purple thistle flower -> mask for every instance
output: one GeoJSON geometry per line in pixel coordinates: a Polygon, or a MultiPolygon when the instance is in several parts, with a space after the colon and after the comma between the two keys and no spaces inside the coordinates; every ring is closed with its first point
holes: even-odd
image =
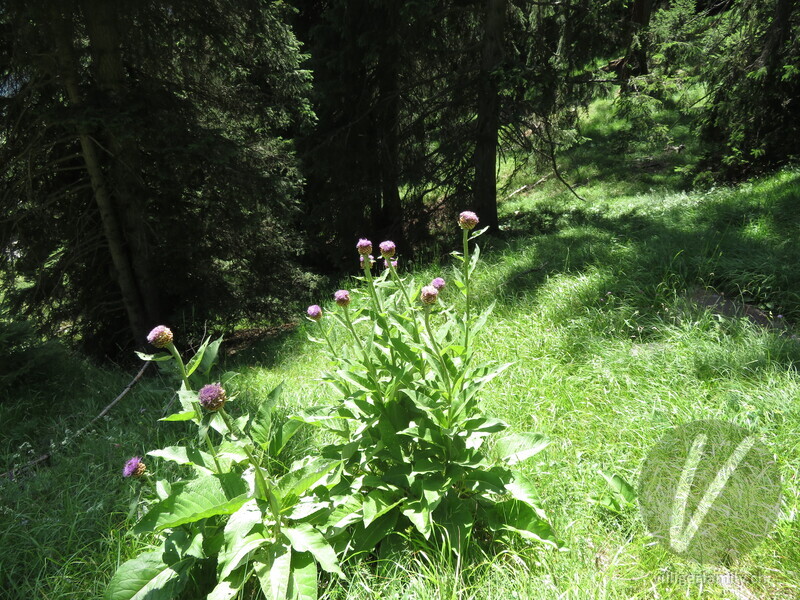
{"type": "Polygon", "coordinates": [[[460,213],[458,221],[461,228],[467,230],[472,230],[479,223],[479,219],[475,213],[471,211],[464,211],[460,213]]]}
{"type": "Polygon", "coordinates": [[[437,300],[439,290],[432,286],[424,286],[421,291],[420,298],[423,304],[430,305],[434,304],[437,300]]]}
{"type": "Polygon", "coordinates": [[[433,279],[431,283],[431,285],[439,291],[440,291],[445,287],[446,283],[444,279],[440,277],[436,277],[438,278],[433,279]]]}
{"type": "Polygon", "coordinates": [[[359,253],[363,256],[371,254],[372,250],[372,244],[370,240],[364,238],[360,238],[357,244],[357,249],[359,253]]]}
{"type": "Polygon", "coordinates": [[[156,348],[166,348],[173,340],[173,335],[170,329],[162,325],[160,325],[151,330],[147,337],[147,341],[156,348]]]}
{"type": "Polygon", "coordinates": [[[319,321],[322,317],[322,308],[318,305],[310,305],[307,310],[307,314],[310,319],[314,321],[319,321]]]}
{"type": "Polygon", "coordinates": [[[381,255],[385,258],[391,258],[395,256],[396,250],[396,246],[394,242],[390,241],[385,241],[380,243],[379,247],[381,252],[381,255]]]}
{"type": "Polygon", "coordinates": [[[216,411],[223,407],[227,399],[227,396],[225,391],[219,383],[209,384],[201,388],[198,394],[199,404],[205,409],[211,412],[216,411]]]}
{"type": "Polygon", "coordinates": [[[350,302],[350,296],[349,291],[345,290],[339,290],[334,293],[334,298],[337,305],[344,307],[348,306],[350,302]]]}
{"type": "Polygon", "coordinates": [[[125,465],[122,473],[123,477],[128,478],[132,477],[137,478],[141,477],[146,472],[146,466],[141,457],[135,456],[128,460],[125,465]]]}

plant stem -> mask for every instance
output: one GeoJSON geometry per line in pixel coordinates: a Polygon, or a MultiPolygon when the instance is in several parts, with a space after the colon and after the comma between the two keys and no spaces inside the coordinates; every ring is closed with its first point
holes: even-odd
{"type": "Polygon", "coordinates": [[[379,313],[383,313],[383,308],[376,290],[375,290],[371,272],[372,260],[369,256],[364,256],[363,264],[363,268],[371,297],[374,302],[379,313]]]}
{"type": "MultiPolygon", "coordinates": [[[[277,536],[280,532],[280,512],[277,500],[271,491],[264,477],[259,464],[248,447],[245,445],[242,447],[254,469],[256,486],[257,490],[261,496],[268,501],[276,523],[275,530],[277,536]]],[[[226,424],[229,430],[233,433],[235,432],[234,424],[230,417],[224,409],[220,408],[218,412],[226,424]]]]}
{"type": "Polygon", "coordinates": [[[469,337],[470,315],[470,283],[469,260],[469,252],[468,241],[469,233],[467,229],[463,229],[463,278],[465,286],[465,334],[464,338],[465,360],[469,355],[469,337]]]}
{"type": "Polygon", "coordinates": [[[348,328],[354,339],[363,357],[364,362],[374,382],[380,397],[383,398],[383,393],[380,387],[379,379],[375,368],[354,328],[351,320],[350,319],[348,307],[343,305],[344,319],[348,328]]]}
{"type": "Polygon", "coordinates": [[[336,354],[321,320],[317,321],[319,326],[325,340],[331,353],[335,358],[336,354]]]}
{"type": "MultiPolygon", "coordinates": [[[[201,433],[202,437],[204,438],[215,464],[217,472],[217,474],[222,474],[222,469],[217,456],[217,452],[215,447],[211,441],[206,428],[202,428],[201,433]]],[[[198,404],[198,408],[196,410],[200,409],[198,404]]]]}
{"type": "Polygon", "coordinates": [[[452,403],[452,398],[453,392],[446,364],[444,358],[432,332],[429,321],[430,307],[426,306],[424,309],[424,321],[426,330],[431,340],[432,345],[441,365],[446,384],[446,390],[449,403],[452,403]]]}
{"type": "Polygon", "coordinates": [[[174,357],[178,365],[181,377],[185,386],[186,390],[191,391],[191,388],[186,371],[185,365],[180,354],[177,349],[171,341],[166,347],[174,357]]]}

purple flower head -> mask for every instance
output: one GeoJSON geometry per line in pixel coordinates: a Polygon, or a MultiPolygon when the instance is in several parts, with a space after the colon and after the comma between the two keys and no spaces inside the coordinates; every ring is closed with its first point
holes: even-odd
{"type": "Polygon", "coordinates": [[[479,219],[475,213],[471,211],[464,211],[460,213],[458,221],[461,228],[467,230],[472,230],[479,223],[479,219]]]}
{"type": "Polygon", "coordinates": [[[345,290],[339,290],[334,293],[334,298],[337,305],[344,307],[348,306],[350,302],[350,296],[349,291],[345,290]]]}
{"type": "Polygon", "coordinates": [[[440,291],[445,287],[446,283],[444,279],[440,277],[436,277],[438,278],[433,279],[431,283],[431,285],[439,291],[440,291]]]}
{"type": "Polygon", "coordinates": [[[147,341],[156,348],[166,348],[173,340],[173,335],[170,329],[162,325],[160,325],[151,330],[147,337],[147,341]]]}
{"type": "Polygon", "coordinates": [[[371,254],[372,250],[372,245],[371,241],[367,239],[361,238],[357,244],[357,250],[362,256],[371,254]]]}
{"type": "Polygon", "coordinates": [[[379,247],[381,252],[381,255],[385,258],[391,258],[395,256],[396,252],[396,246],[394,242],[390,241],[385,241],[380,243],[379,247]]]}
{"type": "Polygon", "coordinates": [[[424,286],[421,291],[420,298],[423,304],[430,305],[434,304],[437,300],[438,295],[439,291],[431,285],[427,286],[424,286]]]}
{"type": "Polygon", "coordinates": [[[384,259],[384,268],[387,269],[391,266],[395,268],[397,268],[398,264],[398,260],[394,260],[384,259]]]}
{"type": "Polygon", "coordinates": [[[135,456],[128,460],[125,465],[122,473],[123,477],[128,478],[132,477],[137,478],[141,477],[146,472],[146,466],[141,457],[135,456]]]}
{"type": "MultiPolygon", "coordinates": [[[[369,267],[371,268],[374,264],[374,256],[372,255],[368,255],[369,263],[369,267]]],[[[366,256],[362,255],[358,258],[360,258],[360,265],[362,268],[364,267],[365,257],[366,256]]]]}
{"type": "Polygon", "coordinates": [[[307,314],[310,319],[315,321],[319,321],[322,317],[322,308],[318,305],[310,305],[307,310],[307,314]]]}
{"type": "Polygon", "coordinates": [[[198,394],[199,404],[205,409],[211,412],[216,411],[223,407],[227,399],[227,396],[225,391],[219,383],[209,384],[201,388],[198,394]]]}

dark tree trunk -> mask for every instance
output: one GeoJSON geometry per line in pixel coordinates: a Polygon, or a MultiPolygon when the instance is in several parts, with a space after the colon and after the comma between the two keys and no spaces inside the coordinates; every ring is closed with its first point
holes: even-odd
{"type": "MultiPolygon", "coordinates": [[[[125,241],[121,224],[102,169],[95,143],[85,125],[80,124],[77,129],[81,150],[92,187],[115,272],[129,324],[134,339],[143,339],[149,325],[146,311],[125,241]]],[[[72,13],[65,16],[58,7],[54,6],[49,15],[56,46],[57,71],[64,86],[69,104],[73,106],[80,106],[83,101],[80,93],[76,59],[72,39],[72,13]]]]}
{"type": "Polygon", "coordinates": [[[374,223],[375,230],[385,236],[390,237],[401,246],[406,247],[403,230],[403,212],[399,188],[399,131],[400,101],[399,76],[401,59],[398,26],[400,16],[394,3],[388,3],[384,8],[387,37],[380,50],[377,67],[378,86],[377,117],[377,129],[379,148],[380,193],[381,205],[374,223]]]}
{"type": "Polygon", "coordinates": [[[780,54],[780,48],[789,33],[791,26],[792,11],[796,8],[796,2],[793,0],[778,0],[775,9],[774,17],[770,26],[765,34],[761,53],[754,65],[755,69],[766,67],[769,71],[768,76],[772,76],[780,54]]]}
{"type": "Polygon", "coordinates": [[[482,223],[496,231],[498,223],[496,188],[496,169],[499,123],[499,93],[494,72],[501,64],[503,53],[502,45],[506,6],[506,0],[486,0],[481,62],[478,85],[477,122],[477,133],[474,160],[475,168],[475,183],[474,187],[475,201],[474,209],[478,213],[482,223]]]}
{"type": "MultiPolygon", "coordinates": [[[[147,313],[147,319],[153,323],[159,319],[160,307],[158,287],[154,283],[150,265],[153,252],[147,231],[147,190],[141,179],[141,159],[136,140],[119,127],[106,126],[104,132],[111,152],[110,181],[112,194],[123,229],[132,264],[147,313]]],[[[97,88],[110,107],[118,108],[118,114],[123,114],[128,94],[128,90],[122,56],[120,26],[117,8],[104,0],[84,0],[82,4],[92,58],[93,72],[97,88]]]]}
{"type": "MultiPolygon", "coordinates": [[[[631,8],[626,37],[627,41],[627,49],[620,78],[627,82],[628,77],[648,74],[648,47],[646,37],[641,34],[648,29],[652,13],[654,0],[634,0],[631,8]]],[[[627,83],[623,83],[623,88],[627,88],[627,83]]]]}

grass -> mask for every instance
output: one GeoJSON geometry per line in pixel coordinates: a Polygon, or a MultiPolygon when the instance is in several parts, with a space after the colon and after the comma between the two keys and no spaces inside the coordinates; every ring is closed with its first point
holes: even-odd
{"type": "MultiPolygon", "coordinates": [[[[788,335],[800,320],[800,251],[794,243],[799,233],[800,171],[789,170],[733,188],[691,191],[677,168],[691,163],[695,146],[680,155],[660,155],[660,143],[627,139],[631,154],[608,151],[619,147],[621,131],[605,101],[594,104],[580,132],[591,139],[563,158],[565,176],[579,183],[584,203],[549,181],[502,203],[502,235],[484,241],[484,259],[475,288],[482,305],[496,301],[494,316],[483,332],[478,350],[484,359],[514,364],[487,388],[483,401],[487,413],[508,421],[514,431],[539,431],[553,442],[526,467],[539,487],[543,505],[569,550],[558,552],[521,545],[460,564],[420,548],[372,569],[353,565],[347,586],[323,581],[326,598],[511,599],[748,598],[796,598],[800,593],[800,531],[798,521],[800,446],[800,342],[788,335]],[[672,556],[647,535],[634,504],[611,510],[597,500],[609,491],[601,473],[617,474],[634,485],[647,452],[669,428],[698,418],[730,421],[750,428],[779,459],[785,502],[771,538],[729,569],[699,567],[672,556]],[[708,288],[759,307],[766,315],[781,315],[789,330],[762,328],[749,321],[717,315],[692,303],[693,293],[708,288]],[[656,167],[638,168],[652,154],[656,167]]],[[[51,464],[0,482],[0,586],[9,598],[89,598],[99,596],[118,563],[135,554],[142,542],[128,536],[137,489],[117,476],[126,458],[177,440],[183,432],[181,424],[156,422],[170,400],[166,383],[155,377],[143,382],[93,430],[56,451],[51,464]]],[[[3,401],[0,416],[5,424],[2,449],[5,468],[27,457],[22,445],[29,443],[33,456],[77,430],[123,388],[131,374],[82,366],[83,378],[56,392],[20,391],[16,404],[49,402],[55,409],[45,416],[24,415],[3,401]]],[[[336,400],[316,379],[327,364],[320,350],[306,341],[302,327],[229,356],[224,367],[242,373],[236,380],[242,406],[255,406],[278,382],[285,381],[285,410],[336,400]]],[[[414,273],[422,281],[452,269],[445,261],[414,273]]],[[[671,134],[676,143],[685,139],[688,129],[676,118],[671,134]]],[[[539,174],[517,174],[522,183],[539,180],[539,174]]],[[[298,443],[314,446],[309,436],[298,443]]]]}

